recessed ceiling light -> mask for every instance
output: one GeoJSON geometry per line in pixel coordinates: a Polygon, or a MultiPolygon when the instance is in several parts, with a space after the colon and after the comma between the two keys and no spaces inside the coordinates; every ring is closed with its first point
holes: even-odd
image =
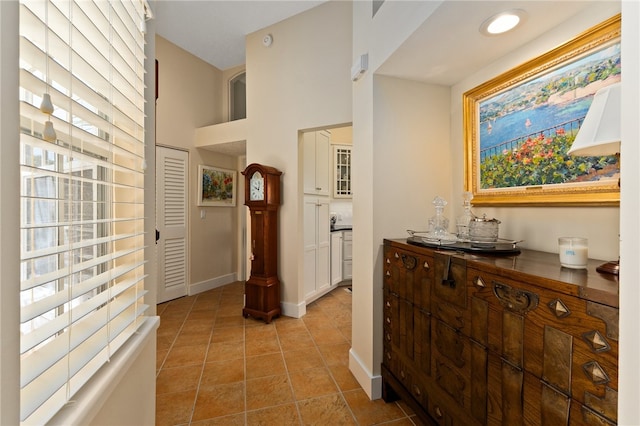
{"type": "Polygon", "coordinates": [[[526,12],[522,10],[519,9],[515,10],[509,10],[495,15],[484,21],[480,27],[480,33],[487,35],[495,35],[504,33],[511,30],[523,21],[526,16],[526,12]]]}

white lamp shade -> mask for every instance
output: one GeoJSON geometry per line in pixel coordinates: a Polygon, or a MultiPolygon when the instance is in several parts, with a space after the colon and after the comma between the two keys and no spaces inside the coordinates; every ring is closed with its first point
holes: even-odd
{"type": "Polygon", "coordinates": [[[55,130],[51,121],[46,121],[44,127],[43,134],[43,138],[45,141],[52,142],[56,141],[57,137],[55,130]]]}
{"type": "Polygon", "coordinates": [[[40,108],[41,112],[45,114],[51,115],[54,111],[54,107],[52,103],[51,98],[49,93],[44,93],[43,95],[42,102],[40,108]]]}
{"type": "Polygon", "coordinates": [[[616,83],[598,90],[595,94],[591,105],[568,154],[576,156],[598,156],[613,155],[620,152],[621,130],[621,83],[616,83]]]}

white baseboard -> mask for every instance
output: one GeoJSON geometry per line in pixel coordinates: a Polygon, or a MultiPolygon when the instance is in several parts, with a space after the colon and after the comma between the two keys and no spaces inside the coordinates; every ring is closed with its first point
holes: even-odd
{"type": "Polygon", "coordinates": [[[201,293],[205,291],[217,288],[237,281],[237,274],[235,273],[225,275],[207,280],[192,284],[188,285],[188,294],[189,296],[201,293]]]}
{"type": "Polygon", "coordinates": [[[352,347],[349,351],[349,369],[371,400],[380,399],[382,396],[382,379],[381,375],[374,376],[365,366],[354,351],[352,347]]]}
{"type": "Polygon", "coordinates": [[[296,304],[292,303],[282,302],[281,305],[282,315],[295,318],[299,318],[303,317],[306,313],[306,302],[296,304]]]}

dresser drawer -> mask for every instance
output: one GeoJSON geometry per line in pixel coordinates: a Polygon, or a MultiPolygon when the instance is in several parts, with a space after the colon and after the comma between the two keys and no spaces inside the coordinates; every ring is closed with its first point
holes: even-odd
{"type": "Polygon", "coordinates": [[[511,365],[529,373],[545,384],[611,420],[616,417],[616,404],[609,401],[618,388],[618,372],[617,368],[618,350],[618,309],[495,275],[469,268],[468,273],[471,306],[485,306],[475,310],[471,336],[511,365]],[[480,330],[474,338],[474,327],[489,330],[484,337],[480,330]]]}
{"type": "Polygon", "coordinates": [[[448,253],[439,252],[435,252],[434,259],[433,293],[435,297],[432,303],[432,311],[435,307],[434,304],[441,300],[463,309],[467,308],[467,294],[466,287],[467,283],[466,276],[466,260],[448,253]]]}
{"type": "Polygon", "coordinates": [[[433,348],[432,365],[432,374],[435,383],[441,395],[446,395],[448,401],[453,402],[459,409],[483,424],[486,420],[487,392],[487,350],[439,320],[432,319],[432,344],[433,348]]]}
{"type": "Polygon", "coordinates": [[[428,310],[430,309],[431,291],[431,283],[433,275],[433,257],[406,250],[399,249],[395,247],[385,247],[384,252],[384,279],[385,287],[403,299],[407,300],[421,308],[428,310]]]}

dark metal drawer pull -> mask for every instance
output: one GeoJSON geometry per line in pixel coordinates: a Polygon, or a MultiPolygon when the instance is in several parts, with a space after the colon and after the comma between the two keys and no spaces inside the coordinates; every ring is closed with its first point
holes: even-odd
{"type": "Polygon", "coordinates": [[[406,255],[407,254],[401,254],[401,258],[405,268],[409,270],[413,270],[415,268],[417,264],[417,260],[415,257],[406,255]]]}
{"type": "Polygon", "coordinates": [[[441,283],[443,285],[449,286],[450,288],[454,288],[456,287],[456,283],[454,279],[450,278],[451,260],[451,256],[447,256],[443,270],[443,275],[441,283]]]}
{"type": "Polygon", "coordinates": [[[537,294],[527,291],[513,288],[505,284],[494,281],[492,281],[494,294],[498,299],[502,306],[511,310],[522,314],[535,309],[538,305],[539,298],[537,294]]]}

